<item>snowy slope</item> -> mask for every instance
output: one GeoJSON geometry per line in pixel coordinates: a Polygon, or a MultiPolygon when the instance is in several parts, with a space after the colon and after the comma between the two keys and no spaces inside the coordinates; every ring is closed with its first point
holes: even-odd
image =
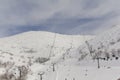
{"type": "Polygon", "coordinates": [[[120,58],[119,60],[120,54],[120,26],[116,26],[111,28],[107,31],[103,32],[90,40],[88,40],[80,46],[75,50],[71,50],[69,54],[64,56],[68,57],[64,59],[66,60],[65,61],[60,63],[56,65],[56,71],[52,73],[53,78],[46,79],[43,76],[44,80],[116,80],[120,79],[120,58]],[[100,67],[98,69],[98,61],[99,59],[99,63],[100,67]]]}
{"type": "MultiPolygon", "coordinates": [[[[67,79],[66,80],[72,79],[75,80],[118,80],[120,77],[119,72],[120,74],[120,58],[119,60],[120,54],[120,26],[119,25],[112,27],[108,30],[98,35],[94,38],[85,42],[85,44],[84,44],[74,51],[71,52],[71,55],[75,57],[67,62],[67,60],[64,64],[72,62],[71,63],[68,67],[68,65],[65,67],[60,68],[63,72],[60,71],[61,76],[64,76],[61,80],[67,79]],[[75,60],[73,63],[73,61],[75,58],[75,60]],[[74,62],[76,64],[73,64],[74,62]],[[99,64],[99,69],[98,67],[99,64]]],[[[59,78],[58,80],[60,80],[59,78]]]]}
{"type": "MultiPolygon", "coordinates": [[[[92,36],[68,35],[62,35],[54,33],[46,32],[29,32],[21,34],[6,38],[0,39],[0,62],[1,60],[0,74],[3,75],[7,73],[8,77],[12,74],[13,76],[11,80],[16,80],[13,78],[19,78],[20,76],[20,71],[22,71],[28,75],[21,80],[118,80],[120,77],[120,58],[119,60],[120,54],[120,26],[116,26],[111,28],[107,31],[101,33],[101,34],[94,36],[96,37],[92,36]],[[43,64],[39,62],[43,60],[43,64]],[[18,68],[22,66],[24,67],[20,68],[18,68]],[[98,62],[99,64],[99,69],[98,66],[98,62]]],[[[10,79],[6,79],[4,80],[8,80],[10,79]]],[[[1,80],[1,75],[0,78],[1,80]]]]}
{"type": "Polygon", "coordinates": [[[62,58],[67,55],[69,51],[70,53],[70,50],[74,50],[79,46],[83,44],[86,40],[89,40],[93,38],[93,36],[89,36],[73,35],[63,35],[55,33],[46,32],[40,31],[30,31],[32,32],[28,32],[16,35],[11,37],[1,38],[0,41],[0,73],[3,74],[2,76],[1,74],[0,78],[6,79],[7,80],[7,78],[11,78],[10,80],[15,80],[13,79],[12,78],[16,78],[20,77],[20,73],[24,73],[23,75],[25,76],[25,72],[27,75],[27,79],[30,80],[34,80],[34,78],[37,80],[39,80],[39,75],[41,71],[46,73],[45,74],[47,79],[46,80],[50,79],[50,80],[54,80],[52,79],[51,79],[50,74],[55,78],[56,73],[53,73],[52,70],[53,67],[52,66],[53,64],[58,65],[61,60],[64,61],[62,58]],[[7,76],[4,75],[5,74],[7,74],[7,76]],[[6,76],[4,78],[3,75],[6,76]],[[13,75],[12,76],[12,77],[9,76],[13,75]],[[24,72],[21,72],[22,71],[24,72]]]}
{"type": "Polygon", "coordinates": [[[54,80],[118,80],[120,77],[120,58],[119,60],[120,54],[120,26],[118,25],[113,27],[112,27],[108,30],[100,34],[95,36],[96,37],[92,39],[87,41],[78,48],[75,50],[71,51],[69,55],[73,57],[68,58],[63,62],[60,64],[57,72],[57,79],[54,80]],[[99,69],[98,66],[98,62],[99,64],[99,69]]]}

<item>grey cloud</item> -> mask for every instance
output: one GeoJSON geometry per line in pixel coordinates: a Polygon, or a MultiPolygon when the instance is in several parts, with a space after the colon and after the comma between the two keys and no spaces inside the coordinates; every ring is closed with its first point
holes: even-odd
{"type": "Polygon", "coordinates": [[[0,35],[4,36],[3,35],[3,34],[7,35],[14,34],[25,31],[34,30],[44,30],[62,33],[69,34],[81,33],[90,34],[94,34],[106,28],[107,30],[108,26],[111,26],[117,24],[119,24],[120,18],[120,7],[119,9],[120,1],[118,0],[0,0],[0,26],[1,30],[0,35]],[[10,29],[15,30],[14,32],[11,32],[10,29]]]}

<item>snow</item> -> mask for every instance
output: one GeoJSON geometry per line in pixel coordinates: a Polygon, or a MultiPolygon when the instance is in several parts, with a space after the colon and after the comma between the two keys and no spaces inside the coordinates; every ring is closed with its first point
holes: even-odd
{"type": "Polygon", "coordinates": [[[18,69],[19,66],[24,66],[28,69],[27,78],[24,80],[40,80],[42,77],[42,80],[116,80],[120,78],[120,61],[119,57],[120,57],[119,53],[120,47],[119,48],[120,43],[119,38],[120,40],[120,26],[116,26],[106,31],[101,34],[95,36],[85,35],[63,35],[55,33],[40,31],[33,31],[20,34],[13,36],[0,39],[0,67],[0,73],[1,75],[6,73],[6,69],[8,69],[8,73],[10,74],[14,74],[17,79],[20,75],[20,71],[18,69]],[[39,58],[45,59],[49,59],[42,63],[39,63],[35,60],[39,58]],[[99,63],[100,64],[100,68],[98,68],[98,62],[97,58],[100,58],[99,63]],[[89,47],[93,47],[90,49],[94,52],[90,53],[89,48],[89,47]],[[6,68],[4,63],[8,63],[6,68]],[[106,59],[109,54],[109,58],[108,60],[106,59]],[[113,57],[113,52],[115,55],[115,57],[113,57]],[[105,60],[101,59],[101,58],[105,58],[105,60]],[[118,57],[118,59],[115,58],[118,57]],[[105,55],[108,54],[107,56],[105,55]]]}
{"type": "Polygon", "coordinates": [[[116,80],[120,77],[119,74],[120,73],[119,70],[120,68],[119,67],[115,67],[110,69],[105,68],[101,68],[99,69],[95,67],[91,67],[87,66],[86,67],[74,66],[67,66],[65,67],[60,69],[59,73],[57,73],[61,76],[58,77],[58,80],[65,80],[65,78],[68,80],[75,80],[73,79],[78,80],[116,80]]]}
{"type": "MultiPolygon", "coordinates": [[[[16,79],[17,78],[20,76],[20,72],[18,68],[18,67],[22,66],[27,68],[28,70],[27,80],[35,80],[33,79],[39,80],[40,78],[40,77],[39,73],[43,72],[44,73],[43,77],[47,80],[52,80],[56,79],[55,75],[56,77],[57,72],[53,72],[52,67],[53,69],[52,64],[58,65],[60,62],[64,62],[64,60],[62,60],[63,55],[67,56],[65,55],[67,50],[69,52],[71,51],[69,50],[74,50],[79,46],[83,44],[86,40],[89,40],[93,38],[94,36],[87,35],[81,36],[83,35],[63,35],[55,33],[40,31],[32,31],[24,33],[9,37],[3,38],[0,39],[0,68],[1,74],[6,74],[7,71],[8,76],[9,75],[13,75],[16,79]],[[36,62],[36,58],[37,60],[39,58],[48,58],[48,61],[44,63],[41,64],[36,62]],[[49,59],[50,57],[50,61],[49,59]],[[4,69],[5,71],[3,71],[4,69]]],[[[56,69],[57,71],[57,68],[56,69]]]]}
{"type": "MultiPolygon", "coordinates": [[[[49,73],[44,75],[43,78],[43,80],[75,80],[73,79],[78,80],[118,80],[116,79],[120,78],[120,70],[119,72],[120,68],[119,66],[115,66],[109,67],[112,65],[109,65],[109,62],[106,62],[107,66],[102,66],[100,67],[102,68],[98,69],[96,64],[98,63],[91,61],[91,64],[83,65],[81,64],[77,65],[73,65],[71,62],[71,65],[68,65],[64,64],[66,65],[61,64],[63,65],[60,64],[58,65],[56,70],[55,72],[49,71],[49,73]]],[[[32,78],[34,77],[38,79],[39,80],[39,77],[34,75],[35,76],[30,77],[32,78]]],[[[101,62],[101,64],[104,64],[104,62],[101,62]]],[[[27,79],[30,80],[34,80],[32,79],[27,79]]],[[[113,63],[112,61],[111,63],[113,63]]],[[[37,73],[36,71],[35,73],[37,73]]]]}
{"type": "Polygon", "coordinates": [[[8,37],[0,39],[0,60],[4,62],[11,61],[15,62],[16,65],[23,64],[23,65],[29,62],[29,61],[28,57],[32,59],[33,60],[39,57],[43,57],[48,58],[50,54],[50,50],[52,52],[51,56],[55,56],[60,55],[66,52],[66,51],[71,45],[72,42],[72,47],[75,49],[76,48],[80,45],[86,40],[88,40],[92,38],[92,36],[82,36],[76,35],[78,36],[72,35],[74,36],[68,35],[62,35],[55,33],[46,32],[38,31],[35,32],[33,31],[29,32],[28,32],[20,34],[10,37],[8,37]],[[56,38],[53,37],[55,37],[55,36],[56,34],[56,38]],[[12,54],[13,56],[9,55],[12,54]],[[54,38],[55,39],[55,43],[54,40],[54,38]],[[54,42],[54,45],[53,43],[54,42]],[[3,58],[4,57],[6,58],[3,58]],[[14,59],[11,59],[12,58],[14,59]]]}

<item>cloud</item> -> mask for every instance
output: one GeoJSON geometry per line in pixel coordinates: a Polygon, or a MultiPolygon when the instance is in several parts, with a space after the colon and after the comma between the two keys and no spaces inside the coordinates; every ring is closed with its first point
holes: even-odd
{"type": "Polygon", "coordinates": [[[119,24],[120,18],[120,7],[119,9],[120,1],[118,0],[0,0],[0,34],[1,36],[5,36],[14,34],[26,31],[33,30],[44,30],[49,31],[62,33],[69,34],[78,34],[82,33],[87,34],[95,34],[102,31],[103,30],[109,28],[109,26],[116,25],[114,24],[119,24]]]}

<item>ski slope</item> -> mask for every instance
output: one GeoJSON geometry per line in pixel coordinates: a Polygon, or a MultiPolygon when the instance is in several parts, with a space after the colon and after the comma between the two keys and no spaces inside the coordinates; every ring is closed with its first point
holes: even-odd
{"type": "MultiPolygon", "coordinates": [[[[116,26],[111,28],[107,31],[101,33],[101,34],[93,36],[87,35],[63,35],[55,33],[46,32],[40,31],[35,32],[33,31],[16,35],[11,37],[8,37],[0,39],[0,68],[0,74],[5,76],[6,72],[8,77],[12,74],[13,76],[10,80],[14,80],[20,78],[20,71],[19,67],[23,66],[23,72],[27,70],[27,72],[23,80],[118,80],[120,77],[120,58],[119,60],[120,54],[120,45],[119,47],[120,41],[120,26],[116,26]],[[99,61],[99,65],[100,67],[98,69],[98,59],[99,61]],[[40,61],[44,61],[42,62],[40,64],[40,61]]],[[[4,78],[0,76],[0,80],[8,80],[10,79],[4,79],[4,78]]]]}
{"type": "MultiPolygon", "coordinates": [[[[85,35],[87,36],[78,35],[63,35],[55,33],[40,31],[32,31],[28,32],[16,35],[10,37],[2,38],[0,40],[0,71],[1,75],[2,75],[7,74],[8,76],[13,75],[12,79],[19,78],[20,76],[20,69],[24,70],[25,72],[27,69],[27,75],[25,80],[29,80],[29,78],[33,80],[37,78],[37,80],[39,80],[39,76],[38,74],[41,70],[45,71],[47,78],[46,76],[46,80],[51,79],[48,75],[52,74],[50,75],[52,76],[53,74],[56,75],[56,73],[52,73],[52,69],[51,64],[56,63],[56,64],[60,62],[64,62],[63,58],[63,54],[64,55],[72,49],[73,50],[74,50],[79,46],[83,44],[86,40],[89,40],[93,38],[94,36],[85,35]]],[[[55,78],[55,76],[52,77],[55,78]]],[[[4,78],[3,80],[5,80],[4,78]]],[[[12,80],[11,78],[10,80],[12,80]]],[[[1,76],[0,77],[1,79],[1,76]]]]}

